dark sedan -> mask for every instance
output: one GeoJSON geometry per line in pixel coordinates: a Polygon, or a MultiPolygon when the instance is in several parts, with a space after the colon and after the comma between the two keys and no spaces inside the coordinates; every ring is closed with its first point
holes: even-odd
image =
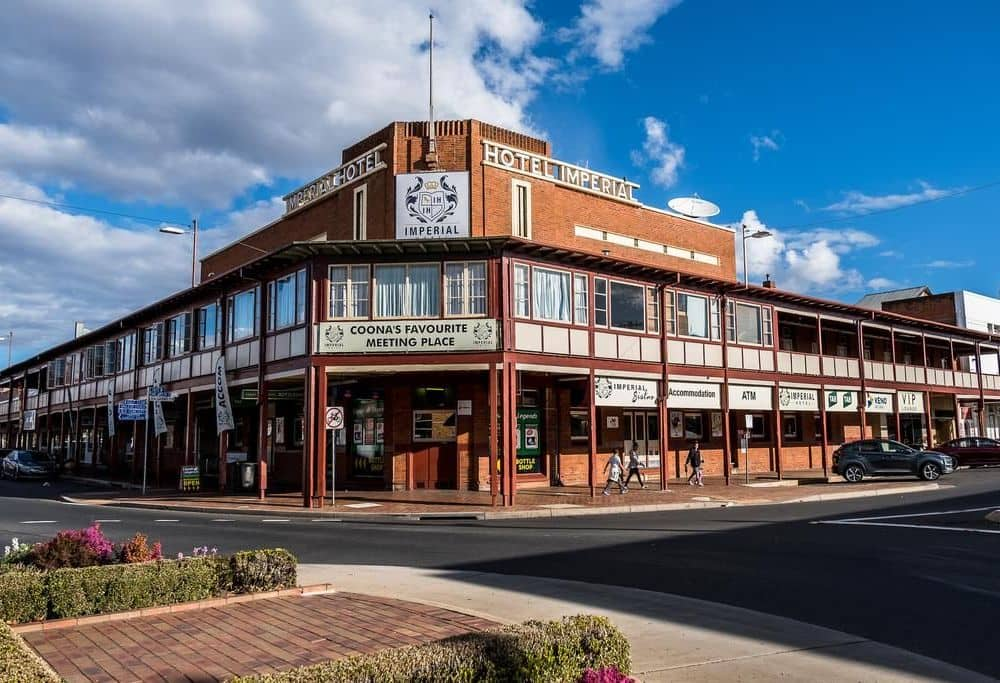
{"type": "Polygon", "coordinates": [[[887,439],[867,439],[844,444],[833,453],[833,471],[852,483],[860,482],[867,475],[916,475],[922,479],[932,481],[955,470],[955,462],[951,456],[934,451],[917,450],[899,442],[887,439]]]}
{"type": "Polygon", "coordinates": [[[56,471],[56,464],[54,459],[45,453],[23,450],[12,450],[0,463],[0,475],[15,480],[25,478],[50,478],[54,476],[56,471]]]}
{"type": "Polygon", "coordinates": [[[1000,441],[991,438],[975,437],[966,437],[964,438],[954,439],[943,444],[935,446],[935,450],[946,453],[956,459],[958,466],[969,466],[1000,465],[1000,441]]]}

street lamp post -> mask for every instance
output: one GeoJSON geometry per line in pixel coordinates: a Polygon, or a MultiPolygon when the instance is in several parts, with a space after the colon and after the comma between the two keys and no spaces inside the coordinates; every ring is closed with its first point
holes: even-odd
{"type": "Polygon", "coordinates": [[[742,237],[744,276],[745,286],[749,286],[749,276],[747,264],[747,239],[758,239],[771,236],[771,232],[764,229],[759,229],[755,231],[751,231],[744,223],[742,226],[742,237]]]}
{"type": "Polygon", "coordinates": [[[198,243],[198,224],[197,219],[191,219],[191,230],[185,230],[178,227],[166,226],[159,228],[160,233],[177,235],[192,234],[192,239],[191,285],[193,288],[196,284],[197,245],[198,243]]]}

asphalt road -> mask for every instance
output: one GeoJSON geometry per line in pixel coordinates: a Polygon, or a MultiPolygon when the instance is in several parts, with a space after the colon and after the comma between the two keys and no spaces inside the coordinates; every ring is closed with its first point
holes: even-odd
{"type": "MultiPolygon", "coordinates": [[[[633,587],[694,597],[776,614],[870,638],[1000,678],[1000,652],[991,646],[1000,609],[1000,528],[982,522],[986,509],[1000,506],[1000,469],[964,470],[944,480],[942,490],[916,494],[794,505],[754,506],[641,514],[480,522],[339,521],[322,518],[187,513],[73,505],[53,499],[70,486],[0,481],[0,546],[13,536],[32,541],[49,537],[56,530],[101,520],[107,534],[118,541],[140,530],[163,542],[167,554],[189,553],[194,546],[215,546],[224,552],[250,547],[283,546],[295,552],[302,562],[399,565],[531,575],[633,587]]],[[[642,604],[629,607],[641,613],[642,604]]]]}

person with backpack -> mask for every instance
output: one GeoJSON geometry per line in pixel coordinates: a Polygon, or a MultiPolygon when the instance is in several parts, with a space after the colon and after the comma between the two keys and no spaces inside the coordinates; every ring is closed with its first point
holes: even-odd
{"type": "Polygon", "coordinates": [[[639,483],[642,489],[646,489],[641,472],[642,465],[639,459],[638,448],[638,442],[633,442],[629,452],[628,475],[624,482],[624,486],[627,491],[628,485],[634,476],[638,478],[639,483]]]}
{"type": "Polygon", "coordinates": [[[689,450],[685,463],[685,472],[687,472],[689,464],[693,471],[688,479],[689,485],[703,486],[702,457],[700,450],[699,442],[695,441],[689,450]]]}
{"type": "Polygon", "coordinates": [[[609,488],[613,483],[618,485],[621,494],[625,493],[627,489],[622,482],[622,462],[618,448],[614,448],[612,453],[605,465],[604,469],[608,474],[607,481],[602,494],[606,496],[610,495],[609,488]]]}

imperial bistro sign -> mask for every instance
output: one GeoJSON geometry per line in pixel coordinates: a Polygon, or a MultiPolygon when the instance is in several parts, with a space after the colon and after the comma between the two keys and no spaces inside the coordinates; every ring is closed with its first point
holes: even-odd
{"type": "Polygon", "coordinates": [[[569,187],[632,203],[639,203],[633,192],[639,188],[639,184],[549,158],[506,146],[489,140],[483,140],[483,164],[513,171],[569,187]]]}
{"type": "Polygon", "coordinates": [[[296,210],[340,189],[346,185],[387,167],[381,155],[387,145],[383,143],[327,173],[313,181],[283,197],[286,204],[286,214],[296,210]]]}
{"type": "Polygon", "coordinates": [[[410,320],[379,322],[324,322],[317,326],[317,353],[364,353],[476,351],[494,351],[500,346],[497,320],[488,318],[472,318],[468,319],[451,319],[444,321],[410,320]]]}

